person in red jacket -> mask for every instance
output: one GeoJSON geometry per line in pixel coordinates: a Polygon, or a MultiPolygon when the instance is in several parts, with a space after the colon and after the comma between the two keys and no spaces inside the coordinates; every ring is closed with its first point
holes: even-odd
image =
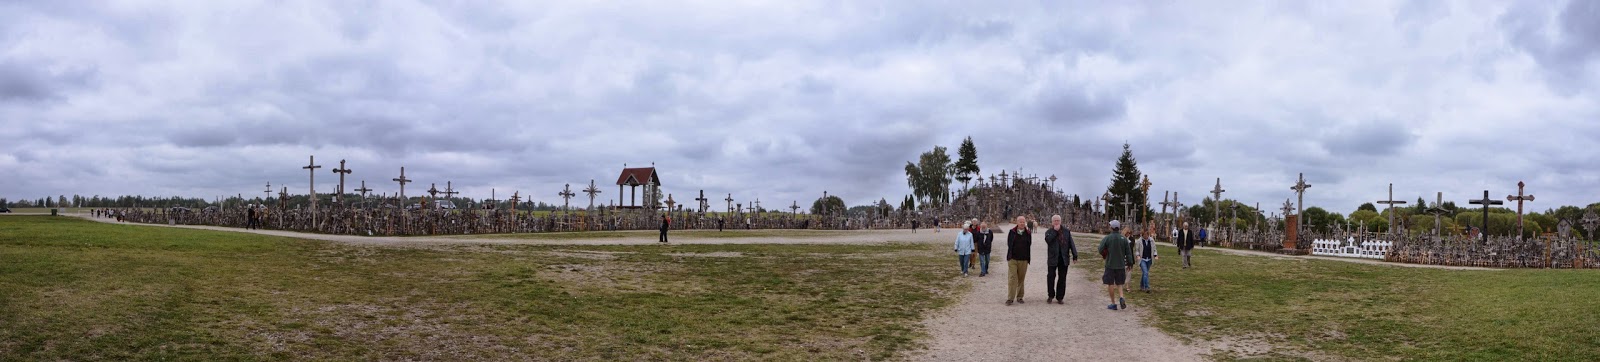
{"type": "Polygon", "coordinates": [[[667,243],[668,241],[667,233],[669,229],[671,222],[671,218],[663,214],[661,221],[659,232],[660,232],[660,238],[659,242],[663,243],[667,243]]]}

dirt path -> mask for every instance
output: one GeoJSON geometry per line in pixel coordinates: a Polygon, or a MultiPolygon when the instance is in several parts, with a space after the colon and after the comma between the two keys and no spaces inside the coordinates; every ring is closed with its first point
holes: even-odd
{"type": "MultiPolygon", "coordinates": [[[[925,323],[932,335],[929,350],[917,359],[935,361],[1113,360],[1118,361],[1198,361],[1210,350],[1185,344],[1139,321],[1148,312],[1140,307],[1137,292],[1128,296],[1129,310],[1113,311],[1106,309],[1109,300],[1099,280],[1103,259],[1089,255],[1101,237],[1079,233],[1074,237],[1081,254],[1080,260],[1069,267],[1065,305],[1046,304],[1046,268],[1042,260],[1031,264],[1026,275],[1024,304],[1004,305],[1008,287],[1003,236],[998,235],[992,255],[990,275],[980,278],[975,270],[969,280],[973,287],[969,295],[952,307],[940,312],[925,323]]],[[[1046,248],[1041,236],[1036,235],[1031,249],[1034,256],[1043,256],[1046,248]]]]}

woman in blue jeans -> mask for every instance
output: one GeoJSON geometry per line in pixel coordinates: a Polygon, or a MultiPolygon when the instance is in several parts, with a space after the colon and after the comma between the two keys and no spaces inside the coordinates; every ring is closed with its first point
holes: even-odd
{"type": "Polygon", "coordinates": [[[955,243],[954,249],[957,254],[963,278],[967,276],[970,267],[970,263],[969,259],[974,247],[973,242],[974,235],[971,229],[971,222],[964,224],[955,243]]]}
{"type": "Polygon", "coordinates": [[[1141,277],[1140,290],[1149,293],[1151,292],[1149,279],[1150,270],[1155,259],[1158,259],[1157,250],[1153,241],[1150,235],[1153,234],[1153,228],[1141,238],[1138,245],[1139,261],[1141,272],[1141,277]]]}

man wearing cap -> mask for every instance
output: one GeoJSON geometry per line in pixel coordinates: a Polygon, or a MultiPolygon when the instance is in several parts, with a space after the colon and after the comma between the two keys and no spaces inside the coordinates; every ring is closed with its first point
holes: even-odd
{"type": "Polygon", "coordinates": [[[1076,247],[1072,238],[1070,230],[1062,225],[1061,215],[1053,215],[1051,219],[1052,225],[1046,234],[1045,239],[1047,246],[1047,305],[1053,301],[1058,304],[1064,304],[1064,298],[1066,283],[1066,274],[1071,261],[1077,260],[1076,247]]]}
{"type": "Polygon", "coordinates": [[[1121,234],[1120,221],[1113,220],[1109,223],[1112,233],[1103,238],[1099,248],[1099,253],[1105,260],[1105,269],[1102,280],[1105,285],[1112,304],[1108,305],[1107,309],[1112,310],[1126,309],[1125,300],[1121,294],[1126,278],[1127,266],[1134,264],[1129,240],[1121,234]]]}

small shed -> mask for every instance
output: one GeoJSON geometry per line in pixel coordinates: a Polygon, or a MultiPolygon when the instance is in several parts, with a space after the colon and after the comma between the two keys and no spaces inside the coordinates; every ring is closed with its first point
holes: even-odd
{"type": "Polygon", "coordinates": [[[630,195],[630,205],[620,207],[624,208],[641,208],[637,203],[637,186],[647,186],[651,187],[646,191],[656,189],[660,187],[661,183],[655,167],[625,168],[623,169],[617,181],[619,188],[619,197],[623,186],[628,186],[632,191],[630,195]]]}

